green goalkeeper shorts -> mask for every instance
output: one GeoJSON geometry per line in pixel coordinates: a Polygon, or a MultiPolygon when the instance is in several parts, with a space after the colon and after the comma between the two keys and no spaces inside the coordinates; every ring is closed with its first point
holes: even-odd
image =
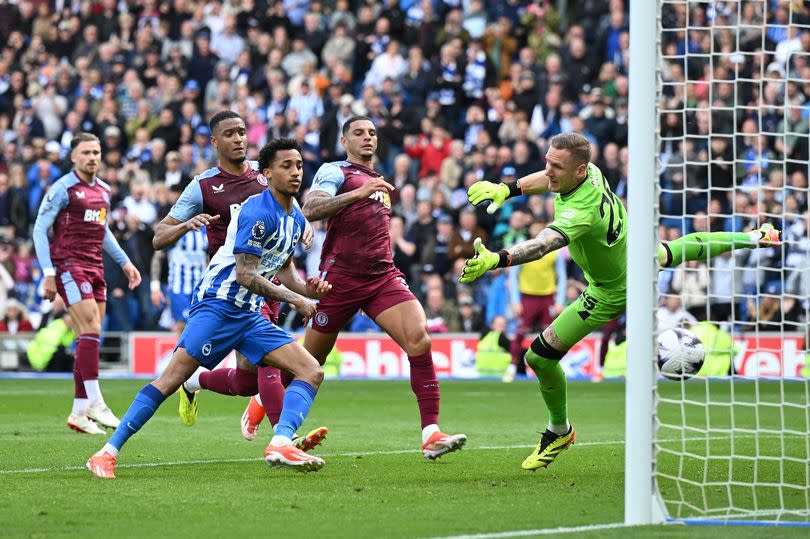
{"type": "Polygon", "coordinates": [[[626,307],[626,288],[607,288],[588,285],[575,302],[565,308],[561,314],[552,322],[552,326],[561,342],[570,348],[594,330],[624,314],[626,307]]]}

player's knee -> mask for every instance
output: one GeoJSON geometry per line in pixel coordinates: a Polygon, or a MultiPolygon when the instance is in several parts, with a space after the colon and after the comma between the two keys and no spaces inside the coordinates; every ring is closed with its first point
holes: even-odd
{"type": "Polygon", "coordinates": [[[552,348],[541,334],[531,342],[530,352],[527,352],[525,357],[527,363],[536,373],[541,372],[551,364],[550,360],[555,362],[561,360],[565,353],[552,348]]]}
{"type": "Polygon", "coordinates": [[[323,381],[324,377],[324,372],[322,366],[318,363],[314,363],[310,368],[311,370],[308,374],[308,381],[316,388],[320,386],[323,381]]]}
{"type": "Polygon", "coordinates": [[[416,356],[425,354],[430,352],[432,344],[432,341],[425,327],[412,333],[407,340],[406,354],[410,356],[416,356]]]}

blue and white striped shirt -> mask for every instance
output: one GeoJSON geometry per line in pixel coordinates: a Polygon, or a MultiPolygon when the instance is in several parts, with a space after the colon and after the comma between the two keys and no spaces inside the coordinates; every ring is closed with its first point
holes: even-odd
{"type": "Polygon", "coordinates": [[[202,279],[195,288],[193,303],[215,299],[228,301],[237,307],[258,312],[264,300],[236,282],[235,253],[248,253],[260,258],[258,272],[270,281],[291,256],[304,230],[306,221],[300,209],[294,205],[291,212],[287,213],[274,198],[270,190],[266,190],[248,198],[231,220],[224,245],[217,252],[211,260],[202,279]]]}
{"type": "Polygon", "coordinates": [[[200,280],[206,268],[208,243],[206,231],[202,229],[197,231],[191,230],[184,235],[167,251],[168,259],[168,280],[170,293],[191,295],[195,286],[200,280]]]}

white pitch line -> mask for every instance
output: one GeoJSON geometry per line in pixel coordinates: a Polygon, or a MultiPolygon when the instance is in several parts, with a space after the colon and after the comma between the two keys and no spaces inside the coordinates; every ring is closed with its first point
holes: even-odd
{"type": "Polygon", "coordinates": [[[622,523],[610,523],[608,524],[602,524],[568,527],[548,528],[487,533],[449,536],[442,536],[430,538],[431,539],[501,539],[517,537],[521,537],[545,535],[550,535],[596,531],[627,527],[622,523]]]}
{"type": "MultiPolygon", "coordinates": [[[[203,464],[249,462],[262,460],[262,458],[246,458],[205,459],[198,459],[178,461],[135,463],[124,463],[117,465],[117,468],[133,468],[203,464]]],[[[422,450],[412,449],[395,450],[331,453],[327,451],[318,453],[325,457],[344,457],[393,455],[415,453],[420,453],[422,450]]],[[[71,471],[84,470],[84,466],[67,466],[63,467],[15,469],[5,470],[0,468],[0,475],[39,473],[61,471],[71,471]]],[[[526,449],[535,447],[535,444],[531,445],[519,444],[521,445],[465,446],[465,451],[526,449]]],[[[573,445],[580,447],[620,445],[625,444],[624,440],[610,441],[578,442],[573,445]]],[[[679,438],[657,440],[659,443],[676,442],[683,441],[679,438]]],[[[705,441],[706,437],[686,438],[686,441],[705,441]]],[[[728,438],[723,436],[712,436],[709,440],[720,440],[728,438]]],[[[745,437],[753,438],[753,434],[745,437]]]]}
{"type": "MultiPolygon", "coordinates": [[[[119,463],[116,468],[133,468],[203,464],[249,462],[262,460],[262,458],[226,458],[222,459],[200,459],[177,461],[134,463],[119,463]]],[[[331,453],[327,451],[318,453],[325,457],[345,457],[393,455],[415,453],[421,453],[421,450],[413,449],[397,450],[331,453]]],[[[84,466],[68,466],[64,467],[15,469],[7,470],[0,469],[0,475],[9,474],[23,474],[62,471],[69,471],[84,470],[84,466]]],[[[525,449],[535,447],[535,445],[504,445],[500,446],[483,446],[473,447],[465,446],[465,451],[478,450],[496,450],[525,449]]],[[[576,443],[578,447],[586,446],[619,445],[625,441],[603,441],[601,442],[586,442],[576,443]]]]}

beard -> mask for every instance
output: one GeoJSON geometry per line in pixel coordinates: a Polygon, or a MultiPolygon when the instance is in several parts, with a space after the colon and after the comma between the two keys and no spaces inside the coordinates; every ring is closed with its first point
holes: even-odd
{"type": "Polygon", "coordinates": [[[241,155],[243,156],[237,156],[227,157],[226,159],[231,163],[235,165],[239,165],[245,161],[246,159],[246,155],[241,155]]]}

